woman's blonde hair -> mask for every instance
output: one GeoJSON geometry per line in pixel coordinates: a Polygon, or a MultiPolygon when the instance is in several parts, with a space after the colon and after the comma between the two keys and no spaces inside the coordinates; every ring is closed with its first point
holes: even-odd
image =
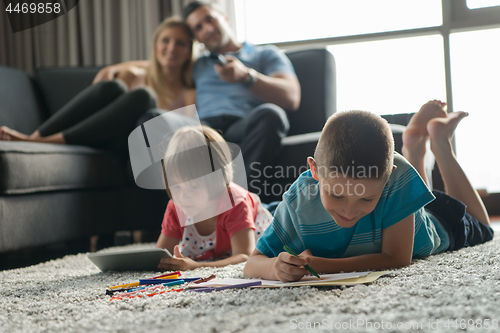
{"type": "Polygon", "coordinates": [[[210,192],[218,195],[224,191],[233,180],[232,152],[227,143],[219,133],[210,127],[202,125],[203,126],[185,126],[176,131],[168,145],[163,162],[164,177],[167,192],[170,198],[172,198],[172,194],[169,187],[179,183],[186,182],[197,179],[201,180],[203,186],[210,189],[210,192]],[[217,174],[222,174],[222,178],[212,177],[203,177],[207,175],[211,175],[220,170],[217,174]]]}
{"type": "Polygon", "coordinates": [[[175,97],[168,87],[162,74],[161,66],[156,57],[156,44],[161,33],[166,29],[175,27],[183,29],[189,38],[189,46],[192,56],[183,66],[182,71],[182,82],[185,87],[192,88],[193,86],[192,78],[193,60],[196,56],[193,51],[195,48],[193,47],[194,39],[193,33],[187,24],[180,17],[172,17],[164,20],[157,28],[154,34],[151,50],[150,61],[151,65],[147,68],[147,85],[151,87],[156,93],[159,106],[161,108],[167,109],[167,106],[171,104],[175,97]]]}

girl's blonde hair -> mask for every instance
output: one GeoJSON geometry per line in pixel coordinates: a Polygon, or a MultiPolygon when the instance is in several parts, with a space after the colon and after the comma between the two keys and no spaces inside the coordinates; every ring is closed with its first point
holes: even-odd
{"type": "Polygon", "coordinates": [[[192,56],[183,66],[182,71],[182,82],[185,87],[189,88],[193,88],[192,75],[192,71],[195,57],[193,44],[194,42],[194,37],[192,32],[188,25],[179,17],[172,17],[164,20],[157,28],[153,36],[153,41],[151,49],[150,61],[151,65],[148,67],[146,75],[147,77],[147,85],[151,87],[156,93],[159,106],[161,108],[167,109],[167,106],[171,104],[175,97],[168,87],[162,74],[161,66],[156,57],[156,44],[161,33],[166,29],[175,27],[183,29],[189,38],[189,46],[192,56]]]}
{"type": "Polygon", "coordinates": [[[210,127],[202,125],[203,126],[185,126],[176,131],[168,145],[163,162],[163,169],[166,188],[168,194],[171,199],[173,198],[169,187],[179,183],[186,182],[199,178],[204,186],[209,189],[212,194],[220,195],[229,185],[233,180],[232,152],[227,143],[219,133],[210,127]],[[222,173],[223,179],[215,177],[202,177],[211,174],[219,169],[222,173]]]}

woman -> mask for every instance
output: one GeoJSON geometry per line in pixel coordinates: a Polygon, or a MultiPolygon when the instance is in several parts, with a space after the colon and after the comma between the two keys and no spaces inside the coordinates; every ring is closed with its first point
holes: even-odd
{"type": "Polygon", "coordinates": [[[135,127],[138,119],[149,109],[158,107],[167,110],[173,110],[195,103],[195,94],[191,79],[193,51],[193,38],[190,28],[179,18],[169,18],[162,22],[154,34],[150,61],[133,61],[105,68],[98,73],[92,85],[83,91],[41,125],[37,130],[30,135],[22,134],[3,125],[0,129],[0,140],[25,141],[83,145],[110,150],[128,159],[128,135],[135,127]]]}

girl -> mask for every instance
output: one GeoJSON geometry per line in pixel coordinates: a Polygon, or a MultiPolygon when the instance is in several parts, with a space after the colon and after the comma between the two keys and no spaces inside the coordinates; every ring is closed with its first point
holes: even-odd
{"type": "Polygon", "coordinates": [[[191,80],[191,73],[193,53],[193,37],[190,29],[181,19],[171,18],[164,21],[157,29],[154,36],[150,61],[138,61],[104,68],[96,77],[93,84],[83,91],[46,121],[30,135],[22,134],[3,125],[0,129],[0,140],[26,141],[84,145],[111,150],[126,158],[128,157],[128,135],[135,127],[138,119],[149,109],[159,107],[168,110],[172,110],[195,103],[195,95],[191,80]],[[118,80],[102,81],[111,72],[115,73],[111,76],[118,80]]]}
{"type": "Polygon", "coordinates": [[[247,191],[233,182],[233,169],[231,151],[221,135],[207,126],[188,126],[180,129],[173,136],[168,146],[163,163],[167,191],[171,199],[167,207],[162,224],[162,229],[156,247],[165,248],[174,254],[173,258],[163,258],[158,267],[162,270],[187,270],[202,267],[217,267],[245,262],[255,247],[255,242],[272,220],[272,216],[262,205],[258,196],[247,191]],[[217,261],[203,262],[197,260],[219,259],[217,261]]]}

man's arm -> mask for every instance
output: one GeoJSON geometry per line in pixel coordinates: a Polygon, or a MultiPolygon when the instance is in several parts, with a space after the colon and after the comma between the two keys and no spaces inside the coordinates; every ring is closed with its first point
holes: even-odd
{"type": "MultiPolygon", "coordinates": [[[[278,74],[269,76],[256,72],[255,81],[249,90],[262,100],[269,103],[273,103],[287,110],[292,111],[297,110],[300,104],[301,91],[299,82],[295,75],[289,74],[278,74]]],[[[249,69],[237,58],[227,54],[228,64],[223,66],[218,64],[214,65],[214,69],[217,73],[221,80],[237,84],[242,84],[248,74],[249,69]]]]}
{"type": "Polygon", "coordinates": [[[302,254],[300,256],[308,260],[310,266],[319,273],[337,273],[342,271],[346,272],[372,270],[378,270],[403,267],[410,265],[412,258],[414,235],[414,213],[406,218],[382,231],[382,248],[381,253],[369,254],[346,258],[332,259],[311,256],[308,258],[302,254]]]}
{"type": "Polygon", "coordinates": [[[249,88],[251,92],[261,99],[266,102],[273,103],[289,111],[296,111],[299,107],[300,103],[301,91],[300,85],[295,75],[287,74],[278,74],[271,76],[267,76],[257,72],[255,83],[249,88]]]}

